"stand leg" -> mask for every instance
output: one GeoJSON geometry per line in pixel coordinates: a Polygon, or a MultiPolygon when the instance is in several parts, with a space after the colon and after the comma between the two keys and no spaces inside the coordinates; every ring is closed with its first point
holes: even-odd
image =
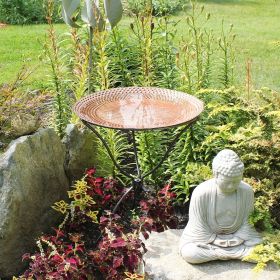
{"type": "Polygon", "coordinates": [[[145,174],[143,176],[142,174],[141,180],[142,180],[148,176],[156,171],[162,164],[169,155],[176,143],[182,134],[190,127],[195,120],[193,120],[193,122],[192,122],[187,125],[177,134],[173,140],[169,145],[163,157],[159,163],[151,170],[145,174]]]}
{"type": "Polygon", "coordinates": [[[127,195],[133,190],[134,186],[132,185],[123,195],[119,201],[117,203],[113,210],[113,214],[115,214],[120,205],[127,195]]]}
{"type": "Polygon", "coordinates": [[[132,129],[132,135],[133,147],[135,159],[137,171],[137,178],[141,178],[141,173],[140,166],[138,158],[137,148],[136,145],[135,133],[132,129]]]}
{"type": "Polygon", "coordinates": [[[185,126],[175,137],[169,145],[163,157],[157,165],[153,169],[146,173],[147,174],[142,175],[139,162],[135,137],[135,133],[132,129],[132,133],[133,149],[135,158],[137,173],[136,177],[128,173],[119,166],[111,152],[109,147],[104,139],[96,129],[91,125],[88,122],[84,121],[83,122],[90,130],[94,132],[97,137],[98,137],[105,147],[111,159],[116,167],[119,171],[121,173],[132,180],[132,186],[125,192],[116,205],[113,210],[115,214],[119,206],[128,194],[134,189],[134,208],[136,203],[136,199],[140,194],[142,190],[144,178],[155,172],[162,164],[169,154],[181,135],[197,120],[195,119],[190,123],[185,126]]]}
{"type": "Polygon", "coordinates": [[[132,175],[123,170],[118,164],[115,159],[109,147],[104,139],[96,129],[87,122],[85,121],[82,122],[86,125],[84,126],[88,127],[91,131],[93,131],[95,134],[100,140],[105,147],[111,159],[116,167],[119,171],[121,173],[127,177],[133,180],[135,177],[132,175]]]}

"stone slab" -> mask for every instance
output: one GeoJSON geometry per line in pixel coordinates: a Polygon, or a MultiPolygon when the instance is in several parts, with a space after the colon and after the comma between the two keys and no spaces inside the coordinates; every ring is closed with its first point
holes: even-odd
{"type": "Polygon", "coordinates": [[[195,265],[187,264],[180,256],[178,252],[178,247],[179,239],[182,233],[182,230],[168,230],[162,233],[152,233],[149,238],[145,243],[148,250],[144,257],[146,274],[149,280],[265,280],[280,280],[280,270],[277,266],[269,265],[267,269],[260,273],[256,273],[252,271],[254,264],[238,261],[215,261],[203,264],[195,265]]]}

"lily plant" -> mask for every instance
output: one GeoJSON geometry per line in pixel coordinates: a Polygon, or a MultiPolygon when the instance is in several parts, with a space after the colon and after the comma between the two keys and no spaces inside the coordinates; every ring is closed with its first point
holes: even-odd
{"type": "Polygon", "coordinates": [[[94,30],[103,31],[106,27],[107,21],[113,29],[121,19],[123,11],[121,0],[62,0],[62,16],[66,24],[74,28],[79,28],[85,26],[89,29],[89,56],[88,79],[88,92],[90,95],[91,87],[90,80],[92,69],[92,58],[93,38],[94,30]],[[85,24],[79,24],[77,20],[77,15],[81,14],[81,21],[85,24]]]}

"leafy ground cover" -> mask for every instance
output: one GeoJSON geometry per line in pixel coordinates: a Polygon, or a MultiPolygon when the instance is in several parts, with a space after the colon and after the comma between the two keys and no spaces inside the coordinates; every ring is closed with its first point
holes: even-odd
{"type": "MultiPolygon", "coordinates": [[[[280,23],[279,18],[280,2],[272,0],[262,1],[263,0],[249,1],[231,1],[199,1],[199,3],[204,5],[207,12],[211,13],[211,19],[207,22],[207,26],[212,29],[218,35],[221,31],[222,19],[224,19],[224,26],[227,31],[230,25],[234,25],[233,32],[237,35],[234,44],[236,50],[236,69],[235,82],[239,85],[244,85],[246,78],[246,67],[247,61],[251,61],[251,68],[252,84],[256,89],[265,86],[277,90],[280,88],[279,76],[280,66],[278,58],[280,53],[280,48],[276,46],[280,39],[280,23]]],[[[28,80],[26,85],[32,88],[39,88],[47,86],[48,79],[46,79],[48,68],[40,62],[39,58],[42,54],[42,42],[44,39],[47,27],[46,25],[32,25],[30,26],[9,26],[4,28],[0,28],[0,84],[10,82],[14,79],[22,64],[27,61],[31,68],[36,68],[35,72],[28,80]]],[[[172,17],[175,21],[180,20],[177,26],[178,31],[175,40],[178,41],[181,36],[186,36],[187,31],[184,13],[182,11],[179,15],[172,17]]],[[[55,25],[56,30],[60,33],[68,31],[65,25],[55,25]]],[[[129,18],[124,18],[121,23],[121,26],[128,27],[132,20],[129,18]]]]}
{"type": "Polygon", "coordinates": [[[12,278],[25,280],[38,279],[64,279],[99,280],[108,279],[121,280],[125,279],[130,280],[136,279],[144,280],[144,276],[135,273],[142,261],[143,254],[146,250],[143,242],[139,237],[140,231],[146,239],[152,231],[163,232],[167,227],[176,228],[177,222],[172,204],[176,195],[170,191],[170,185],[166,186],[157,193],[142,196],[137,199],[137,206],[132,211],[131,204],[134,194],[127,195],[117,212],[111,214],[112,208],[126,191],[124,187],[119,185],[117,181],[95,176],[95,169],[89,169],[82,180],[76,182],[72,190],[67,192],[71,202],[59,201],[52,207],[65,216],[63,222],[52,235],[44,235],[37,242],[40,252],[33,255],[25,254],[23,259],[29,261],[29,267],[20,278],[12,278]]]}

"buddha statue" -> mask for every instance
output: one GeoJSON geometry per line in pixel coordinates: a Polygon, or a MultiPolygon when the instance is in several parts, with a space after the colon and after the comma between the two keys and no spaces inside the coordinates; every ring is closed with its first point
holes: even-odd
{"type": "Polygon", "coordinates": [[[188,223],[182,234],[180,241],[179,248],[182,258],[189,263],[196,264],[216,260],[241,259],[248,255],[253,248],[262,241],[260,236],[257,232],[248,222],[248,217],[253,209],[254,195],[252,188],[242,180],[244,166],[236,153],[228,148],[218,153],[213,161],[212,166],[214,178],[206,181],[197,186],[194,191],[190,202],[189,219],[188,223]]]}

